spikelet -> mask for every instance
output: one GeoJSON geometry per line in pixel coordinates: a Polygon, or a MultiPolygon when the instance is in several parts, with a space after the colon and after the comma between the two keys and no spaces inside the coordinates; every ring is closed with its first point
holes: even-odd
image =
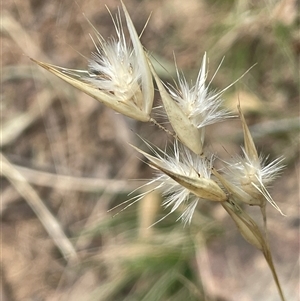
{"type": "Polygon", "coordinates": [[[209,161],[206,159],[196,155],[183,145],[178,145],[178,141],[175,141],[173,155],[169,155],[165,152],[160,150],[155,150],[148,144],[149,148],[155,153],[156,157],[148,154],[138,148],[133,146],[138,152],[142,154],[151,162],[147,163],[153,168],[160,171],[160,172],[155,179],[150,182],[152,183],[158,183],[158,187],[167,198],[163,203],[165,207],[173,206],[171,212],[173,212],[182,204],[187,203],[186,209],[180,218],[186,223],[190,223],[195,209],[199,199],[202,199],[217,202],[223,202],[227,200],[227,196],[217,183],[210,178],[211,174],[211,169],[213,158],[209,161]]]}
{"type": "Polygon", "coordinates": [[[220,108],[222,101],[220,97],[221,95],[229,86],[220,92],[214,93],[209,90],[210,83],[206,86],[206,54],[205,52],[195,85],[190,87],[183,75],[180,75],[176,66],[179,85],[178,89],[171,86],[165,87],[160,80],[152,65],[150,64],[151,70],[159,90],[162,100],[165,109],[169,120],[180,141],[193,151],[196,154],[203,155],[203,148],[205,132],[205,126],[221,121],[232,116],[225,110],[220,108]]]}
{"type": "Polygon", "coordinates": [[[77,70],[69,69],[45,63],[32,59],[31,60],[50,72],[109,107],[118,112],[134,119],[145,122],[149,121],[153,103],[154,93],[152,78],[147,59],[142,45],[124,3],[121,1],[133,49],[126,42],[121,22],[120,10],[115,21],[112,17],[114,23],[117,35],[117,39],[112,39],[106,42],[99,32],[93,26],[99,45],[94,42],[97,52],[93,56],[89,64],[89,70],[77,70]]]}
{"type": "Polygon", "coordinates": [[[244,136],[244,148],[242,148],[243,156],[236,156],[233,161],[227,163],[227,172],[229,181],[224,178],[219,174],[215,173],[215,174],[221,182],[227,189],[229,191],[241,201],[251,205],[257,205],[264,209],[266,201],[267,201],[282,214],[282,212],[271,196],[267,189],[267,188],[281,172],[284,166],[282,164],[283,158],[278,158],[267,164],[265,159],[261,156],[258,155],[254,142],[241,110],[240,106],[238,106],[239,114],[242,123],[244,136]]]}

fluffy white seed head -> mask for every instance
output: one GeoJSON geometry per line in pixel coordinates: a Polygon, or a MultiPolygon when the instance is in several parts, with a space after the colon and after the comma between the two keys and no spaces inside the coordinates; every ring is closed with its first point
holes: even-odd
{"type": "Polygon", "coordinates": [[[92,55],[92,59],[89,63],[89,76],[86,80],[91,83],[96,87],[106,93],[114,96],[122,102],[132,101],[136,106],[142,109],[143,97],[140,86],[141,75],[136,57],[132,48],[125,43],[124,33],[119,31],[119,29],[117,30],[118,36],[118,40],[114,39],[107,41],[101,41],[101,48],[97,48],[98,51],[92,55]]]}
{"type": "Polygon", "coordinates": [[[262,156],[259,156],[249,129],[241,109],[240,104],[238,104],[238,110],[243,129],[244,139],[244,148],[242,148],[243,153],[243,157],[236,157],[233,162],[229,163],[229,174],[231,183],[242,189],[247,194],[251,196],[252,200],[241,198],[241,201],[245,201],[247,203],[258,205],[262,208],[265,206],[266,201],[267,201],[282,214],[283,214],[278,206],[274,201],[267,189],[267,188],[281,172],[284,166],[282,165],[283,157],[279,158],[267,164],[267,159],[262,156]]]}
{"type": "Polygon", "coordinates": [[[243,157],[236,157],[233,162],[228,163],[228,170],[227,172],[230,182],[240,188],[254,199],[254,203],[258,204],[266,200],[275,208],[282,213],[280,209],[274,201],[269,193],[267,189],[270,185],[278,176],[282,170],[284,166],[282,164],[283,158],[279,158],[269,163],[266,163],[267,158],[264,158],[261,156],[256,159],[250,158],[243,148],[243,157]]]}
{"type": "Polygon", "coordinates": [[[112,38],[107,41],[104,40],[101,35],[97,32],[98,45],[94,42],[97,52],[93,53],[92,58],[89,63],[89,76],[87,80],[100,90],[108,94],[116,97],[122,103],[132,102],[135,106],[141,110],[143,110],[143,102],[142,85],[143,75],[140,67],[141,61],[132,45],[126,42],[120,12],[119,10],[115,19],[112,18],[115,27],[117,38],[112,38]]]}
{"type": "Polygon", "coordinates": [[[134,148],[144,155],[151,162],[148,164],[158,171],[156,178],[150,182],[157,184],[156,188],[161,190],[164,196],[166,197],[163,203],[164,207],[171,207],[171,213],[175,211],[180,205],[185,205],[184,213],[179,218],[185,223],[190,223],[195,209],[199,199],[204,199],[219,202],[225,201],[228,198],[221,188],[210,178],[213,159],[208,160],[195,154],[186,147],[180,144],[176,141],[174,145],[173,153],[170,155],[160,150],[155,150],[148,143],[148,145],[157,157],[154,157],[136,148],[134,148]]]}
{"type": "Polygon", "coordinates": [[[130,43],[126,42],[122,24],[120,10],[115,19],[112,17],[116,31],[117,37],[106,41],[91,23],[91,25],[98,40],[93,41],[97,51],[92,55],[92,59],[89,62],[89,70],[75,70],[60,67],[37,61],[33,59],[32,60],[47,70],[116,111],[122,114],[137,120],[145,122],[149,121],[153,103],[154,94],[154,90],[151,73],[146,55],[130,17],[123,2],[121,2],[130,38],[130,43]]]}
{"type": "Polygon", "coordinates": [[[206,66],[207,58],[206,60],[206,52],[203,58],[202,65],[199,71],[195,85],[190,85],[187,81],[184,76],[180,74],[177,68],[177,75],[179,84],[177,88],[170,86],[168,89],[171,96],[178,104],[187,117],[188,117],[193,125],[199,129],[211,124],[224,120],[226,118],[230,117],[230,113],[226,110],[220,108],[222,103],[221,95],[224,90],[220,92],[215,92],[210,90],[210,83],[206,84],[207,75],[206,66]]]}
{"type": "Polygon", "coordinates": [[[204,133],[204,126],[221,121],[225,118],[232,116],[225,110],[220,108],[222,101],[220,97],[223,92],[229,88],[232,84],[218,93],[214,93],[209,90],[210,83],[206,84],[206,53],[203,58],[202,66],[199,72],[195,85],[189,85],[183,75],[180,75],[178,69],[176,67],[179,84],[175,87],[163,84],[150,63],[150,67],[160,93],[163,104],[169,120],[180,141],[196,154],[203,155],[204,133]]]}

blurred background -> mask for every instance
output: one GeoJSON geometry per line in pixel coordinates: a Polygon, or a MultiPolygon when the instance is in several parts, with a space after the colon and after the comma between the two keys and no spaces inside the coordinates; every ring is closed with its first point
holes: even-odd
{"type": "MultiPolygon", "coordinates": [[[[163,149],[170,139],[165,133],[152,125],[134,121],[117,114],[96,101],[43,70],[30,61],[29,57],[56,65],[76,69],[87,69],[87,59],[95,49],[89,36],[93,31],[84,14],[105,38],[116,34],[106,4],[114,16],[120,3],[116,0],[55,0],[51,1],[27,0],[2,1],[1,48],[2,134],[1,249],[2,301],[39,300],[86,301],[90,300],[135,301],[199,300],[218,301],[280,300],[269,269],[261,253],[243,240],[224,210],[219,205],[200,202],[191,225],[185,227],[176,220],[181,212],[175,213],[153,227],[147,228],[167,213],[160,206],[162,199],[158,193],[153,193],[120,213],[121,207],[107,211],[143,191],[135,190],[153,176],[153,172],[128,144],[143,145],[137,134],[163,149]]],[[[296,0],[261,1],[231,0],[186,0],[124,0],[139,34],[152,11],[152,16],[141,39],[143,44],[163,67],[157,70],[163,80],[172,82],[174,75],[174,53],[179,68],[189,80],[195,80],[205,51],[209,58],[209,80],[213,77],[222,59],[224,60],[212,83],[212,89],[221,90],[229,85],[255,64],[249,72],[224,94],[225,106],[234,111],[239,100],[258,148],[272,160],[284,155],[286,168],[269,191],[286,216],[282,216],[269,205],[267,212],[270,244],[278,274],[288,301],[299,300],[299,55],[300,51],[299,16],[296,0]]],[[[242,128],[237,118],[207,128],[207,144],[209,149],[225,160],[240,152],[242,141],[242,128]]],[[[247,211],[260,222],[259,212],[255,207],[247,211]]],[[[160,106],[158,94],[154,106],[160,106]]],[[[158,114],[157,120],[165,122],[158,114]]]]}

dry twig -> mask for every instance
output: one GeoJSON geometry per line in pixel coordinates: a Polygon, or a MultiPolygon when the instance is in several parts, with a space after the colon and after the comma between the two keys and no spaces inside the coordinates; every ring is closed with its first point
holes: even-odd
{"type": "Polygon", "coordinates": [[[5,157],[2,153],[0,153],[1,163],[1,175],[6,177],[27,202],[28,204],[36,214],[45,228],[48,233],[52,238],[54,242],[59,249],[63,253],[64,258],[72,261],[76,261],[78,260],[76,252],[72,244],[68,238],[65,234],[61,226],[56,219],[50,212],[36,192],[28,183],[26,179],[5,157]]]}

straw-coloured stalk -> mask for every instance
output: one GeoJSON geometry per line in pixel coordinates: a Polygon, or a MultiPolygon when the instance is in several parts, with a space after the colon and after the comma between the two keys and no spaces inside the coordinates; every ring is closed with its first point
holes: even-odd
{"type": "Polygon", "coordinates": [[[223,207],[234,221],[239,231],[246,241],[260,250],[261,250],[268,264],[271,271],[279,293],[281,300],[285,301],[285,299],[277,274],[273,261],[271,252],[267,241],[264,237],[259,228],[253,219],[245,212],[232,200],[230,200],[221,203],[223,207]]]}
{"type": "Polygon", "coordinates": [[[126,43],[120,13],[120,11],[115,20],[113,20],[118,38],[105,41],[99,32],[93,26],[97,39],[97,43],[93,41],[97,50],[93,56],[89,63],[89,70],[76,70],[55,66],[32,59],[36,63],[50,72],[114,110],[133,119],[145,122],[149,121],[153,103],[154,91],[151,73],[149,68],[147,59],[142,45],[124,3],[121,1],[125,17],[128,30],[130,35],[132,47],[126,43]]]}

